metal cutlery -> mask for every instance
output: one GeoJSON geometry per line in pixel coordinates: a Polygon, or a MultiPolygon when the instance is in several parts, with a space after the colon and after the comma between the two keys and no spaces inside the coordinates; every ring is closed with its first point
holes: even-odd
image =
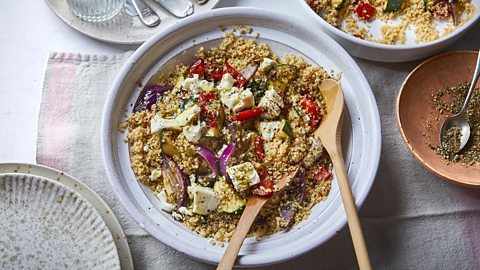
{"type": "Polygon", "coordinates": [[[132,0],[126,0],[124,7],[127,14],[132,17],[138,16],[138,14],[132,2],[130,1],[132,0]]]}
{"type": "Polygon", "coordinates": [[[147,3],[142,0],[131,0],[135,9],[137,12],[142,22],[146,25],[150,27],[156,26],[160,23],[160,19],[158,15],[155,12],[147,3]]]}
{"type": "MultiPolygon", "coordinates": [[[[194,10],[194,7],[192,2],[188,0],[155,0],[156,2],[173,15],[179,18],[183,18],[193,14],[194,10]]],[[[203,3],[207,1],[202,0],[198,0],[199,4],[201,2],[203,3]]]]}

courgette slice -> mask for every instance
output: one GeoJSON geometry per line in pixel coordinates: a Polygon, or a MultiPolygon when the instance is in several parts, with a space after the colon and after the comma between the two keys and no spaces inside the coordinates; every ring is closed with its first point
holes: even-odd
{"type": "Polygon", "coordinates": [[[342,8],[345,2],[345,0],[332,0],[332,5],[334,9],[339,10],[342,8]]]}
{"type": "Polygon", "coordinates": [[[293,132],[291,128],[290,124],[288,120],[282,120],[280,132],[279,133],[280,137],[292,139],[293,137],[293,132]]]}
{"type": "MultiPolygon", "coordinates": [[[[394,12],[399,10],[401,6],[402,0],[385,0],[385,4],[384,9],[385,12],[394,12]]],[[[427,0],[423,0],[425,1],[427,0]]]]}
{"type": "Polygon", "coordinates": [[[205,132],[205,137],[213,138],[217,138],[220,137],[221,133],[221,130],[219,128],[215,127],[209,127],[206,133],[205,132]]]}
{"type": "Polygon", "coordinates": [[[289,110],[288,116],[288,119],[292,121],[298,121],[302,119],[301,115],[300,114],[295,107],[291,106],[293,107],[289,110]]]}
{"type": "Polygon", "coordinates": [[[160,139],[161,149],[163,153],[170,157],[172,157],[180,154],[180,153],[176,148],[175,146],[171,141],[167,140],[164,141],[164,132],[162,131],[160,135],[160,139]]]}
{"type": "Polygon", "coordinates": [[[298,71],[296,67],[296,66],[291,65],[287,64],[281,64],[274,67],[274,72],[275,72],[273,77],[269,82],[269,87],[272,87],[277,91],[283,92],[291,81],[295,80],[298,76],[298,71]]]}
{"type": "Polygon", "coordinates": [[[238,213],[243,209],[246,204],[246,200],[241,197],[237,195],[233,188],[222,178],[224,177],[220,177],[215,183],[213,188],[216,194],[223,197],[222,198],[219,205],[217,209],[223,212],[228,213],[238,213]]]}

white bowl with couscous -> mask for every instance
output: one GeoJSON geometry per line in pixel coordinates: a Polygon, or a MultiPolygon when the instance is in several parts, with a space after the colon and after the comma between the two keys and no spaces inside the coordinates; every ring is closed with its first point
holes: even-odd
{"type": "Polygon", "coordinates": [[[384,62],[405,62],[427,57],[446,48],[454,43],[472,26],[480,19],[480,0],[458,0],[454,1],[442,0],[346,0],[339,1],[334,0],[297,0],[311,19],[316,22],[318,26],[339,43],[352,55],[369,60],[384,62]]]}
{"type": "MultiPolygon", "coordinates": [[[[233,31],[236,36],[267,45],[272,52],[281,58],[293,54],[301,57],[310,65],[323,67],[329,75],[337,77],[344,91],[347,111],[344,123],[343,146],[353,192],[358,208],[363,203],[373,183],[380,159],[381,137],[379,114],[373,94],[363,74],[350,56],[336,43],[323,33],[316,33],[292,17],[250,8],[230,8],[210,11],[182,20],[154,36],[139,48],[125,64],[116,79],[109,94],[104,111],[102,127],[102,149],[107,175],[118,198],[135,221],[147,232],[165,244],[199,260],[211,263],[218,263],[225,249],[221,243],[213,245],[211,240],[196,233],[164,211],[158,198],[147,185],[140,182],[132,169],[131,154],[128,143],[125,142],[126,133],[119,130],[132,113],[135,104],[144,86],[152,84],[162,74],[168,74],[180,63],[191,65],[195,62],[195,54],[201,47],[210,48],[217,46],[225,39],[226,32],[233,31]],[[252,31],[239,31],[239,26],[248,27],[252,31]]],[[[334,176],[328,196],[312,208],[309,217],[289,229],[257,240],[253,237],[246,238],[236,264],[243,266],[257,266],[271,264],[291,259],[309,251],[325,242],[347,223],[336,180],[334,176]]]]}

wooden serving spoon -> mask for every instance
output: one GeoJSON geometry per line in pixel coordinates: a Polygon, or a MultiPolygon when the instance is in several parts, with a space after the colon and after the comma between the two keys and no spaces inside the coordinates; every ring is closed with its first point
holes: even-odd
{"type": "MultiPolygon", "coordinates": [[[[321,124],[314,133],[314,136],[320,139],[331,158],[336,172],[342,199],[343,201],[352,238],[360,269],[371,269],[369,258],[356,209],[347,174],[343,158],[341,146],[341,128],[344,106],[343,92],[337,82],[331,79],[327,79],[321,82],[320,88],[326,104],[327,114],[322,120],[321,124]]],[[[222,258],[216,270],[225,270],[232,269],[242,244],[250,228],[259,212],[268,199],[264,197],[252,196],[248,201],[234,233],[222,258]]],[[[298,167],[290,174],[278,181],[276,193],[280,192],[295,176],[300,166],[296,166],[298,167]]]]}
{"type": "Polygon", "coordinates": [[[349,227],[357,259],[360,269],[371,269],[370,261],[359,219],[349,181],[348,176],[343,157],[341,145],[341,136],[344,106],[344,101],[343,92],[337,81],[331,79],[327,79],[322,81],[320,86],[320,90],[325,100],[327,113],[322,120],[318,129],[314,132],[314,136],[322,141],[323,146],[328,152],[333,164],[346,214],[349,227]]]}
{"type": "MultiPolygon", "coordinates": [[[[232,269],[236,259],[239,251],[242,245],[244,240],[248,233],[256,217],[264,205],[269,199],[269,197],[251,196],[248,200],[238,223],[237,224],[235,231],[221,260],[216,270],[227,270],[232,269]]],[[[298,165],[289,175],[285,176],[278,181],[275,186],[276,188],[274,195],[280,192],[284,189],[287,185],[295,176],[300,166],[298,165]]]]}

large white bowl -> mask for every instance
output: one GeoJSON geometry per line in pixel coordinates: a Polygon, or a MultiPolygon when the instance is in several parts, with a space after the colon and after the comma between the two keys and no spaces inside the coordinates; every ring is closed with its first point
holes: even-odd
{"type": "MultiPolygon", "coordinates": [[[[119,125],[132,110],[132,106],[139,94],[140,86],[150,83],[160,67],[165,70],[171,70],[175,64],[180,62],[193,63],[195,52],[201,44],[206,47],[218,45],[224,35],[218,26],[226,26],[230,29],[238,25],[251,25],[255,31],[250,36],[260,33],[258,42],[266,42],[277,55],[299,54],[313,64],[322,66],[329,70],[342,71],[341,83],[345,93],[346,104],[348,111],[344,128],[344,147],[346,160],[357,206],[361,206],[373,183],[379,162],[381,145],[381,136],[379,115],[375,100],[366,79],[350,56],[336,43],[325,34],[316,32],[301,24],[294,18],[281,14],[249,8],[229,8],[214,10],[185,19],[159,33],[149,40],[134,53],[119,73],[109,94],[103,116],[102,133],[102,141],[104,161],[108,177],[120,201],[138,224],[145,230],[160,241],[194,258],[211,263],[218,263],[224,251],[224,247],[210,245],[209,240],[190,231],[155,206],[157,201],[148,188],[138,183],[130,167],[128,147],[124,140],[125,134],[118,131],[119,125]]],[[[281,232],[260,241],[248,237],[241,250],[238,264],[252,266],[265,265],[290,259],[306,252],[322,244],[347,223],[336,180],[326,201],[315,206],[310,217],[288,232],[281,232]]]]}
{"type": "Polygon", "coordinates": [[[417,44],[403,45],[390,45],[377,43],[360,39],[353,36],[333,26],[324,20],[309,7],[305,0],[294,0],[301,2],[300,5],[305,9],[305,15],[311,18],[317,24],[312,24],[311,27],[316,27],[323,30],[346,49],[352,55],[369,60],[381,62],[403,62],[410,61],[427,57],[443,50],[454,43],[471,27],[480,19],[480,0],[471,0],[475,7],[475,14],[470,20],[460,27],[456,29],[451,33],[437,40],[430,42],[417,44]]]}

